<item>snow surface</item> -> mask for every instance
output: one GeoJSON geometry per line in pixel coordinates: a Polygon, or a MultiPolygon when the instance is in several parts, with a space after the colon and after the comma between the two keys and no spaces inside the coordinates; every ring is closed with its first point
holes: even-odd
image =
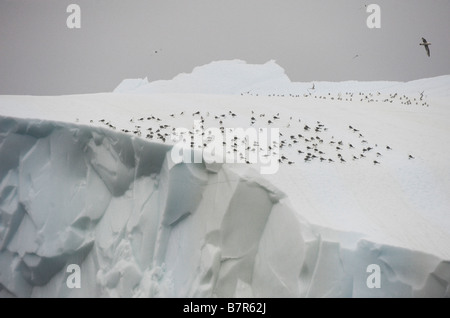
{"type": "Polygon", "coordinates": [[[124,80],[113,93],[46,97],[0,95],[0,296],[43,297],[371,297],[450,297],[450,173],[450,75],[404,83],[390,82],[292,83],[275,61],[260,65],[249,65],[242,61],[219,61],[197,68],[190,74],[181,74],[170,81],[124,80]],[[177,127],[192,128],[193,121],[203,117],[206,127],[236,127],[249,127],[255,116],[254,127],[278,127],[286,144],[279,152],[284,156],[278,172],[272,175],[260,175],[256,166],[244,164],[173,164],[170,154],[171,142],[149,134],[149,127],[165,135],[177,127]],[[81,269],[81,288],[67,288],[68,264],[79,264],[81,269]],[[366,283],[370,263],[381,267],[381,288],[369,289],[366,283]],[[306,153],[319,151],[325,160],[304,160],[306,153]]]}

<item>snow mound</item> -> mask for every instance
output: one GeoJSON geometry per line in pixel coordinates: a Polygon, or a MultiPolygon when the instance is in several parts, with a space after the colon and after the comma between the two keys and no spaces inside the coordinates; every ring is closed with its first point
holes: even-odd
{"type": "Polygon", "coordinates": [[[441,76],[407,82],[372,81],[368,82],[356,81],[330,82],[323,81],[305,82],[292,82],[286,74],[284,69],[273,60],[263,64],[249,64],[241,60],[214,61],[208,64],[194,68],[190,74],[183,73],[176,76],[171,80],[161,80],[150,82],[146,79],[125,79],[114,89],[115,93],[150,94],[165,94],[169,93],[184,94],[248,95],[313,94],[321,94],[328,93],[337,94],[365,92],[377,92],[385,94],[399,94],[418,95],[423,92],[428,96],[438,97],[450,96],[450,75],[441,76]]]}
{"type": "Polygon", "coordinates": [[[450,262],[422,252],[372,242],[355,233],[335,231],[308,223],[284,203],[284,194],[250,170],[238,174],[225,165],[217,170],[201,164],[172,164],[169,154],[171,147],[102,128],[41,120],[0,117],[0,274],[0,296],[39,297],[214,297],[371,297],[450,296],[450,262]],[[372,263],[381,267],[381,288],[367,288],[367,268],[372,263]],[[71,263],[81,267],[81,288],[69,288],[67,284],[68,274],[66,270],[71,263]]]}
{"type": "Polygon", "coordinates": [[[267,85],[267,87],[274,86],[276,87],[288,85],[290,81],[283,69],[272,60],[262,65],[252,65],[240,60],[234,60],[230,61],[217,61],[203,66],[197,67],[189,74],[182,73],[178,75],[171,80],[161,80],[149,83],[146,79],[128,79],[123,81],[113,92],[120,93],[186,93],[193,94],[197,93],[208,94],[237,94],[243,91],[267,85]]]}

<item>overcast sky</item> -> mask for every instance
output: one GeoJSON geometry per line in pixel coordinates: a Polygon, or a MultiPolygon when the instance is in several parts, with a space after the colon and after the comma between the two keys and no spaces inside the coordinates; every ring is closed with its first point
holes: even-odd
{"type": "Polygon", "coordinates": [[[189,72],[196,66],[206,64],[214,60],[241,59],[251,63],[263,63],[274,58],[293,81],[388,80],[404,81],[441,75],[450,74],[450,0],[375,0],[371,1],[349,0],[107,0],[0,0],[0,94],[55,95],[112,91],[125,78],[147,77],[151,80],[169,79],[181,72],[189,72]],[[381,9],[381,29],[369,29],[366,24],[368,15],[364,4],[378,4],[381,9]],[[66,8],[73,2],[81,7],[81,29],[69,29],[66,24],[67,16],[66,8]],[[431,43],[431,57],[427,56],[424,48],[419,45],[423,36],[431,43]]]}

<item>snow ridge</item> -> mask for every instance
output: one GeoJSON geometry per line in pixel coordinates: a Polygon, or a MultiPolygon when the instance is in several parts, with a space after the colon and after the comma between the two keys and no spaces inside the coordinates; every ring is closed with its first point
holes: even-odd
{"type": "Polygon", "coordinates": [[[282,67],[277,64],[275,60],[271,60],[263,64],[249,64],[242,60],[227,60],[223,61],[215,61],[205,65],[194,68],[191,73],[183,73],[176,76],[171,80],[161,80],[150,82],[146,79],[125,79],[114,89],[114,93],[133,94],[205,94],[228,95],[257,95],[262,96],[288,94],[296,95],[311,94],[339,94],[363,92],[379,93],[385,95],[394,93],[419,96],[423,92],[426,96],[441,97],[450,97],[450,75],[439,76],[432,78],[421,79],[408,82],[382,81],[353,81],[331,82],[323,81],[301,82],[292,82],[287,75],[282,67]]]}

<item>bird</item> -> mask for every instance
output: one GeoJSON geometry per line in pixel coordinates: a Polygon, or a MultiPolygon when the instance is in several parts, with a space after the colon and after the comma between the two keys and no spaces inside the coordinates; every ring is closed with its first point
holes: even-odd
{"type": "Polygon", "coordinates": [[[428,56],[430,57],[430,52],[429,45],[431,45],[431,43],[426,40],[426,39],[422,37],[422,39],[423,43],[418,44],[421,45],[423,45],[425,48],[428,56]]]}
{"type": "Polygon", "coordinates": [[[410,154],[408,158],[411,159],[416,159],[411,155],[410,154]]]}

